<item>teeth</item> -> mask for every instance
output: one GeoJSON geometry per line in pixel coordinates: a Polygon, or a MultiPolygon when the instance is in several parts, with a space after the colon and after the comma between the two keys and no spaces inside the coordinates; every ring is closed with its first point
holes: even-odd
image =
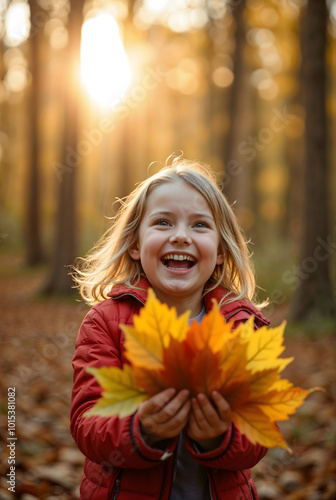
{"type": "Polygon", "coordinates": [[[164,260],[177,260],[181,261],[186,260],[193,262],[194,260],[193,258],[187,255],[180,255],[174,254],[171,254],[164,256],[164,260]]]}

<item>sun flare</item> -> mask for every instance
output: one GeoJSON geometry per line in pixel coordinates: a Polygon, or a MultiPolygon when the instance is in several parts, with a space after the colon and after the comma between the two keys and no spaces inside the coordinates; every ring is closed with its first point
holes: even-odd
{"type": "Polygon", "coordinates": [[[131,70],[123,43],[120,34],[118,24],[112,15],[106,12],[99,11],[99,13],[85,21],[82,28],[81,55],[81,76],[83,84],[87,91],[91,99],[103,109],[112,109],[123,97],[126,93],[131,81],[131,70]]]}
{"type": "Polygon", "coordinates": [[[5,37],[4,37],[6,44],[10,47],[15,47],[26,41],[29,36],[30,28],[30,11],[29,6],[26,2],[18,1],[19,2],[9,4],[5,19],[5,37]]]}

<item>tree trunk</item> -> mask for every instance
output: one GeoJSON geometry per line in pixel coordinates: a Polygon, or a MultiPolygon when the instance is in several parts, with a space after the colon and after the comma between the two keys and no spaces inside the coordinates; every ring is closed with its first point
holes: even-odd
{"type": "Polygon", "coordinates": [[[303,20],[302,69],[304,97],[306,113],[305,150],[305,192],[303,229],[300,264],[296,271],[297,287],[292,308],[292,317],[296,320],[304,320],[322,317],[334,317],[336,310],[331,277],[331,258],[334,248],[329,212],[329,196],[328,191],[329,179],[327,145],[328,132],[326,110],[326,57],[327,7],[326,2],[321,0],[308,0],[303,20]]]}
{"type": "MultiPolygon", "coordinates": [[[[43,28],[41,27],[30,39],[30,68],[32,76],[32,81],[29,101],[30,145],[31,149],[30,153],[27,186],[27,193],[25,227],[25,261],[27,265],[37,265],[44,261],[41,240],[41,218],[39,164],[39,104],[40,86],[39,63],[40,65],[39,51],[40,39],[43,28]]],[[[31,19],[34,19],[34,15],[41,9],[36,0],[30,0],[29,3],[31,19]]]]}
{"type": "Polygon", "coordinates": [[[79,77],[77,71],[80,58],[81,28],[83,20],[83,10],[84,0],[71,1],[71,9],[68,22],[69,40],[63,72],[59,79],[64,78],[64,130],[62,144],[62,167],[58,172],[57,177],[59,181],[59,195],[52,260],[49,274],[44,289],[44,293],[61,293],[68,294],[73,291],[73,284],[69,268],[73,263],[78,254],[77,249],[77,224],[76,201],[76,187],[77,171],[80,161],[80,156],[77,152],[79,112],[80,102],[79,77]]]}
{"type": "Polygon", "coordinates": [[[243,140],[245,140],[248,134],[247,112],[248,104],[248,90],[244,60],[245,35],[246,31],[244,19],[244,13],[246,5],[246,0],[243,0],[233,5],[232,10],[235,26],[235,47],[233,57],[233,66],[234,80],[232,84],[231,91],[229,112],[230,120],[230,125],[226,143],[226,153],[224,153],[225,163],[225,174],[224,191],[231,203],[235,203],[235,208],[239,215],[239,209],[246,203],[248,192],[247,188],[250,168],[245,159],[241,154],[239,150],[239,146],[243,140]]]}

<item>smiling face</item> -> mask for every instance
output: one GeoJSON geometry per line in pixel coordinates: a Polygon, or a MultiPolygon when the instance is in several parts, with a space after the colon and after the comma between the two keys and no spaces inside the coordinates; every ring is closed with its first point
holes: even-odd
{"type": "Polygon", "coordinates": [[[140,260],[143,269],[157,297],[170,306],[175,306],[179,314],[191,308],[191,318],[201,311],[201,298],[204,286],[212,274],[216,266],[222,264],[224,260],[223,254],[220,248],[218,232],[212,211],[202,194],[181,180],[171,182],[167,182],[153,188],[147,196],[145,208],[140,224],[138,242],[129,252],[130,256],[136,260],[140,260]]]}

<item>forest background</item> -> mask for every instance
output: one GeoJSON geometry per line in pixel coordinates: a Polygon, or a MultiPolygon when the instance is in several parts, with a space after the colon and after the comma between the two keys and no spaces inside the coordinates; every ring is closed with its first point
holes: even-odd
{"type": "MultiPolygon", "coordinates": [[[[68,269],[79,255],[84,255],[107,229],[122,199],[141,181],[161,168],[172,153],[182,151],[185,158],[206,162],[215,171],[251,245],[258,286],[258,298],[271,300],[265,312],[275,325],[288,318],[288,348],[298,356],[292,375],[306,387],[320,383],[328,390],[324,396],[313,395],[311,405],[287,431],[305,457],[296,463],[275,453],[257,473],[265,498],[334,498],[336,487],[328,468],[335,445],[334,407],[335,391],[333,362],[336,305],[335,301],[336,93],[336,0],[73,0],[0,0],[0,176],[1,338],[2,391],[7,402],[7,387],[17,387],[18,446],[16,498],[31,494],[37,498],[75,498],[82,462],[68,433],[68,409],[71,386],[71,361],[77,329],[87,310],[72,287],[68,269]],[[301,436],[321,434],[316,443],[301,436]],[[291,472],[291,482],[279,481],[291,472]],[[60,381],[51,398],[50,387],[60,381]],[[301,490],[306,496],[289,497],[301,490]],[[274,472],[276,463],[281,465],[279,474],[274,472]],[[315,417],[319,404],[321,421],[315,417]]],[[[4,427],[2,455],[6,458],[7,406],[4,402],[1,418],[4,427]]],[[[9,494],[5,479],[0,485],[0,494],[9,494]]]]}

